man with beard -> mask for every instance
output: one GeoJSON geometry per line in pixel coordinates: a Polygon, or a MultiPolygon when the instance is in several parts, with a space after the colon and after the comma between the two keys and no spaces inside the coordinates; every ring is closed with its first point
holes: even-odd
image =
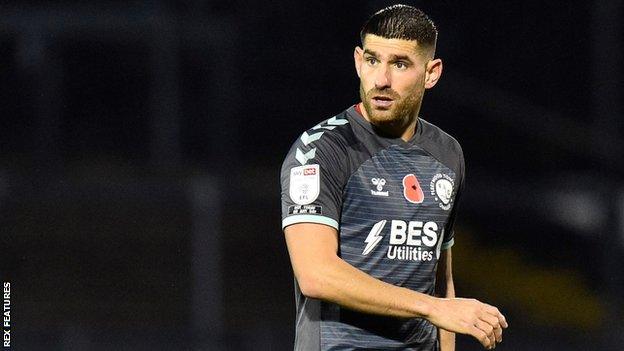
{"type": "Polygon", "coordinates": [[[282,223],[294,273],[297,309],[295,350],[343,350],[366,349],[455,350],[454,333],[470,334],[489,350],[502,340],[502,329],[507,327],[505,317],[494,307],[473,299],[456,298],[452,278],[451,246],[454,242],[453,225],[464,178],[464,162],[461,148],[455,139],[418,116],[425,89],[433,88],[442,73],[442,60],[434,58],[437,31],[432,21],[421,11],[411,6],[395,5],[377,12],[365,24],[361,32],[361,45],[354,50],[355,67],[360,80],[361,102],[305,131],[293,145],[282,166],[282,223]]]}

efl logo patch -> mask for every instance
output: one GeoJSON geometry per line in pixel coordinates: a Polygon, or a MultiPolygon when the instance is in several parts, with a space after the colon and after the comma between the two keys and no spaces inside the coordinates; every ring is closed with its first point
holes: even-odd
{"type": "Polygon", "coordinates": [[[313,165],[305,165],[292,168],[290,174],[290,178],[289,195],[293,202],[299,205],[308,205],[317,199],[320,192],[320,171],[318,163],[313,165]]]}
{"type": "Polygon", "coordinates": [[[430,186],[431,195],[434,196],[435,200],[440,202],[439,207],[445,210],[449,210],[452,206],[452,195],[454,186],[454,182],[452,178],[446,174],[437,173],[432,179],[430,186]]]}
{"type": "Polygon", "coordinates": [[[403,179],[404,196],[409,202],[418,204],[423,202],[424,198],[424,194],[418,180],[414,174],[407,174],[403,179]]]}

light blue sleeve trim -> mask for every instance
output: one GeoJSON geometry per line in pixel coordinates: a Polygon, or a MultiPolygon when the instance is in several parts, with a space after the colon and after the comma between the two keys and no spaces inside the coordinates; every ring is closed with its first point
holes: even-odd
{"type": "Polygon", "coordinates": [[[295,215],[284,218],[282,222],[282,229],[289,225],[297,223],[313,223],[324,224],[332,227],[338,230],[338,222],[328,217],[316,215],[295,215]]]}
{"type": "Polygon", "coordinates": [[[451,238],[451,240],[447,242],[442,244],[441,249],[441,250],[445,250],[448,249],[454,245],[454,238],[451,238]]]}

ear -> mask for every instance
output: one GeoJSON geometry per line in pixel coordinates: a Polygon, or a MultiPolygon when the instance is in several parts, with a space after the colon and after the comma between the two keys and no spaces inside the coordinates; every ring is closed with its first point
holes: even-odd
{"type": "Polygon", "coordinates": [[[433,59],[427,63],[426,67],[425,84],[425,89],[429,89],[435,86],[437,82],[440,78],[443,68],[443,64],[441,59],[433,59]]]}
{"type": "Polygon", "coordinates": [[[361,66],[363,58],[363,50],[359,46],[354,48],[354,61],[355,67],[358,77],[362,77],[360,75],[361,66]]]}

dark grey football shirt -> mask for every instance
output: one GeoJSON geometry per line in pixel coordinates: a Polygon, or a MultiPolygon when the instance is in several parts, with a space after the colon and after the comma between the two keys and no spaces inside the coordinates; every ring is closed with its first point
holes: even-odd
{"type": "MultiPolygon", "coordinates": [[[[354,106],[303,133],[293,145],[282,166],[281,175],[282,228],[297,223],[318,223],[333,227],[339,231],[339,256],[353,266],[382,281],[430,295],[434,293],[436,265],[441,252],[454,244],[453,226],[457,200],[463,186],[464,162],[461,148],[457,141],[437,127],[419,118],[413,138],[407,142],[399,138],[387,138],[380,136],[354,106]]],[[[350,350],[363,349],[386,350],[438,350],[437,328],[424,319],[404,319],[372,315],[353,311],[332,303],[304,297],[295,281],[295,290],[297,308],[295,350],[350,350]]]]}

